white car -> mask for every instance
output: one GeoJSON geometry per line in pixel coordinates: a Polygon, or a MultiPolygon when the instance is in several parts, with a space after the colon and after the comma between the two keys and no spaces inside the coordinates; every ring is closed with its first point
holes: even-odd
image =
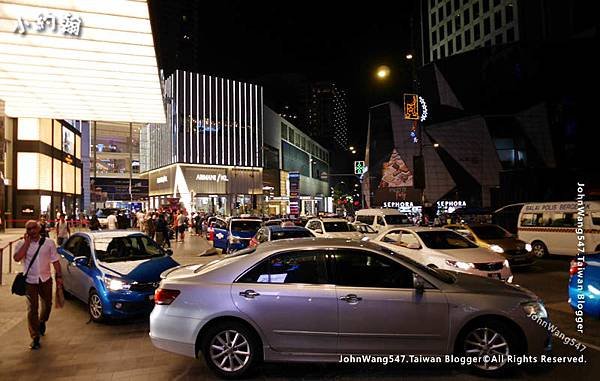
{"type": "Polygon", "coordinates": [[[380,233],[371,225],[370,225],[360,222],[355,222],[350,224],[352,228],[353,228],[364,236],[363,239],[366,237],[366,238],[371,239],[375,238],[380,233]]]}
{"type": "Polygon", "coordinates": [[[363,238],[363,234],[362,234],[349,225],[348,221],[342,218],[325,218],[319,219],[315,218],[308,221],[305,227],[313,233],[316,237],[323,238],[338,238],[357,239],[359,240],[363,238]]]}
{"type": "Polygon", "coordinates": [[[385,231],[374,238],[371,242],[404,255],[429,267],[472,274],[486,277],[499,279],[511,283],[513,276],[508,261],[500,255],[478,245],[455,232],[444,228],[411,227],[409,228],[394,228],[385,231]]]}

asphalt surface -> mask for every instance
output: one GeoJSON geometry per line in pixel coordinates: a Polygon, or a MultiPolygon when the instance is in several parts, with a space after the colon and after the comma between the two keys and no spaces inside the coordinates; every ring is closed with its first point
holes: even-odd
{"type": "MultiPolygon", "coordinates": [[[[42,340],[42,348],[38,351],[30,351],[25,318],[25,302],[23,298],[10,295],[9,285],[12,279],[5,279],[4,285],[0,287],[0,374],[0,380],[183,380],[209,380],[216,379],[202,361],[161,351],[153,347],[148,337],[148,322],[146,318],[106,324],[89,323],[86,305],[69,299],[63,309],[55,309],[48,324],[48,332],[42,340]]],[[[548,308],[551,320],[568,336],[583,342],[588,347],[583,353],[586,364],[554,364],[519,367],[505,375],[501,379],[538,380],[547,379],[576,381],[597,379],[600,368],[600,320],[585,319],[585,335],[576,335],[574,316],[566,302],[569,258],[552,258],[539,261],[532,269],[515,271],[515,282],[534,291],[543,298],[548,308]]],[[[409,365],[319,364],[263,364],[252,379],[269,380],[304,379],[367,380],[372,379],[473,380],[482,378],[463,366],[413,364],[409,365]]],[[[219,256],[198,256],[210,246],[206,241],[197,237],[187,237],[186,243],[174,244],[174,258],[181,263],[206,262],[219,256]]],[[[582,354],[574,349],[555,340],[553,356],[573,356],[582,354]]]]}

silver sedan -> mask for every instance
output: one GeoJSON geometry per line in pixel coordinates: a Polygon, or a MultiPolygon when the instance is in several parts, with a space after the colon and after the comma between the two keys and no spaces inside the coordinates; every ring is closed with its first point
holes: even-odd
{"type": "Polygon", "coordinates": [[[233,256],[204,265],[182,266],[166,271],[155,295],[155,306],[150,319],[150,336],[154,345],[161,349],[196,358],[203,356],[209,367],[222,377],[240,377],[248,373],[259,361],[314,362],[339,362],[342,355],[361,354],[394,355],[398,354],[435,355],[455,354],[472,357],[478,370],[489,373],[501,371],[508,366],[507,354],[540,354],[550,349],[550,336],[535,320],[548,318],[544,306],[536,296],[523,288],[476,276],[431,269],[403,256],[371,243],[338,239],[307,238],[269,242],[254,249],[246,249],[233,256]]]}

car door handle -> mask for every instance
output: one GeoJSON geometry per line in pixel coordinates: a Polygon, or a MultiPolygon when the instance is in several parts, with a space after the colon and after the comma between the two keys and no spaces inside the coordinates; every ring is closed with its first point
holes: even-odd
{"type": "Polygon", "coordinates": [[[257,296],[260,296],[260,293],[256,292],[253,290],[246,290],[241,292],[240,291],[239,295],[244,297],[247,298],[253,298],[257,296]]]}
{"type": "Polygon", "coordinates": [[[349,303],[357,303],[357,302],[362,300],[362,297],[360,297],[354,294],[348,294],[348,295],[340,297],[339,300],[348,302],[349,303]]]}

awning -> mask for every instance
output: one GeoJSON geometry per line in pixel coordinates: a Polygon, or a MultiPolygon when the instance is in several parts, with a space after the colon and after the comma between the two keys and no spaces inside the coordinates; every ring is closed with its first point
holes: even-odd
{"type": "Polygon", "coordinates": [[[148,8],[146,1],[110,0],[95,1],[83,0],[0,0],[0,99],[6,102],[6,115],[13,117],[29,117],[63,119],[165,123],[165,114],[148,8]]]}

